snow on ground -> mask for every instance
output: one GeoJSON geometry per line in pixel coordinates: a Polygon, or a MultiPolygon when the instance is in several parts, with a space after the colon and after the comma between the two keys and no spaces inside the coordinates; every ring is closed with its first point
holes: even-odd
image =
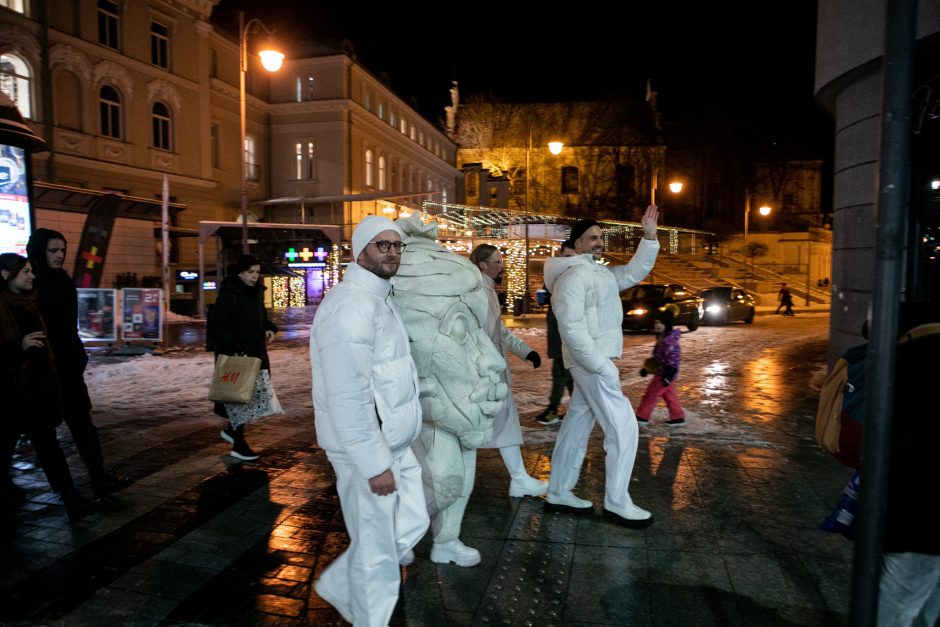
{"type": "MultiPolygon", "coordinates": [[[[793,317],[760,316],[753,325],[736,324],[725,327],[705,327],[681,337],[683,358],[677,390],[687,415],[687,425],[681,429],[684,438],[720,438],[740,442],[766,445],[765,432],[799,395],[816,395],[827,366],[819,360],[805,364],[805,385],[799,389],[783,383],[793,365],[792,353],[807,344],[825,342],[828,335],[828,314],[807,314],[793,317]],[[781,359],[789,350],[791,358],[781,359]]],[[[206,398],[213,364],[213,354],[190,349],[158,355],[146,355],[108,363],[91,363],[85,377],[94,402],[96,422],[107,424],[109,415],[119,416],[131,412],[139,418],[185,418],[217,421],[206,398]]],[[[546,333],[544,328],[523,328],[512,330],[543,356],[542,367],[536,371],[529,362],[510,356],[514,394],[529,444],[552,443],[557,429],[544,429],[533,418],[546,406],[551,382],[551,361],[546,354],[546,333]]],[[[312,421],[311,376],[306,335],[302,332],[289,343],[275,341],[271,347],[272,379],[287,418],[312,421]]],[[[649,380],[638,375],[642,360],[650,354],[654,341],[653,335],[624,335],[624,356],[618,363],[625,393],[635,408],[649,380]]],[[[661,403],[645,431],[652,436],[666,435],[665,410],[661,403]]]]}

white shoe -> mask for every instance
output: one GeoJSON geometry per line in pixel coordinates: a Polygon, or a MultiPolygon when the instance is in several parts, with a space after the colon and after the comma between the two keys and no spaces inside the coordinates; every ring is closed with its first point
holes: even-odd
{"type": "Polygon", "coordinates": [[[650,526],[653,522],[653,517],[650,512],[631,503],[622,508],[609,506],[605,504],[604,511],[604,516],[609,518],[619,525],[635,529],[642,529],[650,526]]]}
{"type": "Polygon", "coordinates": [[[432,562],[444,564],[452,562],[459,566],[466,567],[470,567],[478,565],[481,561],[481,556],[478,550],[466,546],[460,540],[457,540],[445,543],[434,543],[431,550],[430,558],[432,562]]]}
{"type": "Polygon", "coordinates": [[[544,508],[548,511],[560,511],[584,514],[593,512],[593,504],[591,501],[578,498],[571,491],[561,493],[555,493],[551,492],[547,493],[544,508]]]}
{"type": "Polygon", "coordinates": [[[509,497],[541,496],[546,493],[548,485],[547,481],[538,480],[527,475],[523,478],[518,479],[512,479],[510,483],[509,492],[509,497]]]}
{"type": "Polygon", "coordinates": [[[409,550],[400,560],[400,566],[408,566],[412,564],[415,559],[415,555],[413,550],[409,550]]]}
{"type": "Polygon", "coordinates": [[[318,595],[338,611],[345,621],[352,624],[353,622],[351,607],[347,604],[341,602],[323,583],[323,579],[321,578],[315,582],[315,590],[318,595]]]}

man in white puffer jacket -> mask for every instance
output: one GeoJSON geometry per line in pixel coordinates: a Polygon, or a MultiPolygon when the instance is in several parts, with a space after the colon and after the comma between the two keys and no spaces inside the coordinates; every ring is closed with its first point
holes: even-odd
{"type": "Polygon", "coordinates": [[[549,259],[545,265],[545,284],[552,297],[552,303],[562,341],[563,357],[574,379],[574,389],[565,419],[556,439],[545,506],[545,510],[590,513],[594,509],[591,501],[578,498],[572,491],[577,482],[595,420],[599,422],[604,432],[605,464],[605,485],[604,514],[619,524],[633,528],[645,528],[654,522],[651,514],[633,503],[628,491],[638,445],[638,425],[631,405],[622,392],[618,369],[611,360],[621,358],[623,346],[622,326],[623,312],[619,293],[644,279],[653,267],[659,248],[657,233],[658,208],[649,206],[642,219],[644,237],[628,265],[610,267],[596,263],[604,253],[603,235],[597,221],[580,219],[572,228],[570,239],[575,245],[576,257],[549,259]]]}
{"type": "Polygon", "coordinates": [[[414,547],[430,526],[419,463],[410,446],[421,432],[422,420],[417,371],[410,352],[408,336],[391,298],[391,278],[397,272],[404,247],[400,228],[385,217],[369,216],[362,220],[352,235],[353,263],[349,264],[341,282],[327,293],[317,311],[310,332],[310,355],[313,377],[313,400],[318,444],[325,450],[336,474],[337,488],[350,541],[348,549],[323,571],[315,586],[317,593],[357,627],[387,626],[397,601],[401,576],[399,563],[411,563],[414,547]]]}

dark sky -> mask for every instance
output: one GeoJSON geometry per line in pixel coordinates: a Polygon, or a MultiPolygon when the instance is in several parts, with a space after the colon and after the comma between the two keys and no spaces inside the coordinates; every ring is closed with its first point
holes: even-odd
{"type": "Polygon", "coordinates": [[[451,80],[459,80],[462,99],[472,94],[492,94],[504,101],[563,101],[596,99],[615,95],[644,96],[646,80],[652,78],[664,123],[691,121],[711,116],[739,116],[769,132],[800,133],[831,144],[829,121],[813,101],[816,1],[799,0],[734,0],[706,3],[622,0],[539,3],[530,1],[498,3],[378,3],[349,0],[222,0],[214,11],[213,22],[235,24],[238,7],[288,36],[335,40],[350,39],[361,63],[375,75],[388,74],[391,88],[433,122],[443,117],[451,80]]]}

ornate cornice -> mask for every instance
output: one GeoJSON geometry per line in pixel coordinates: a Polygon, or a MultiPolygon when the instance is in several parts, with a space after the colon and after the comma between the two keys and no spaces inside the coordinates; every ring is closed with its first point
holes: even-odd
{"type": "Polygon", "coordinates": [[[79,51],[69,45],[59,44],[53,47],[50,52],[50,65],[53,70],[61,68],[69,71],[79,76],[84,83],[90,83],[92,79],[92,69],[87,57],[79,51]]]}
{"type": "Polygon", "coordinates": [[[115,84],[126,98],[131,98],[133,94],[133,82],[127,70],[113,62],[109,61],[105,61],[96,65],[94,69],[94,87],[96,92],[104,82],[115,84]]]}
{"type": "Polygon", "coordinates": [[[33,72],[38,72],[40,67],[40,47],[34,37],[23,31],[7,24],[0,24],[0,53],[16,53],[22,56],[30,65],[33,72]]]}
{"type": "Polygon", "coordinates": [[[151,103],[157,100],[161,100],[167,102],[172,108],[177,115],[181,113],[181,100],[177,89],[162,79],[158,79],[148,83],[148,99],[151,103]]]}

